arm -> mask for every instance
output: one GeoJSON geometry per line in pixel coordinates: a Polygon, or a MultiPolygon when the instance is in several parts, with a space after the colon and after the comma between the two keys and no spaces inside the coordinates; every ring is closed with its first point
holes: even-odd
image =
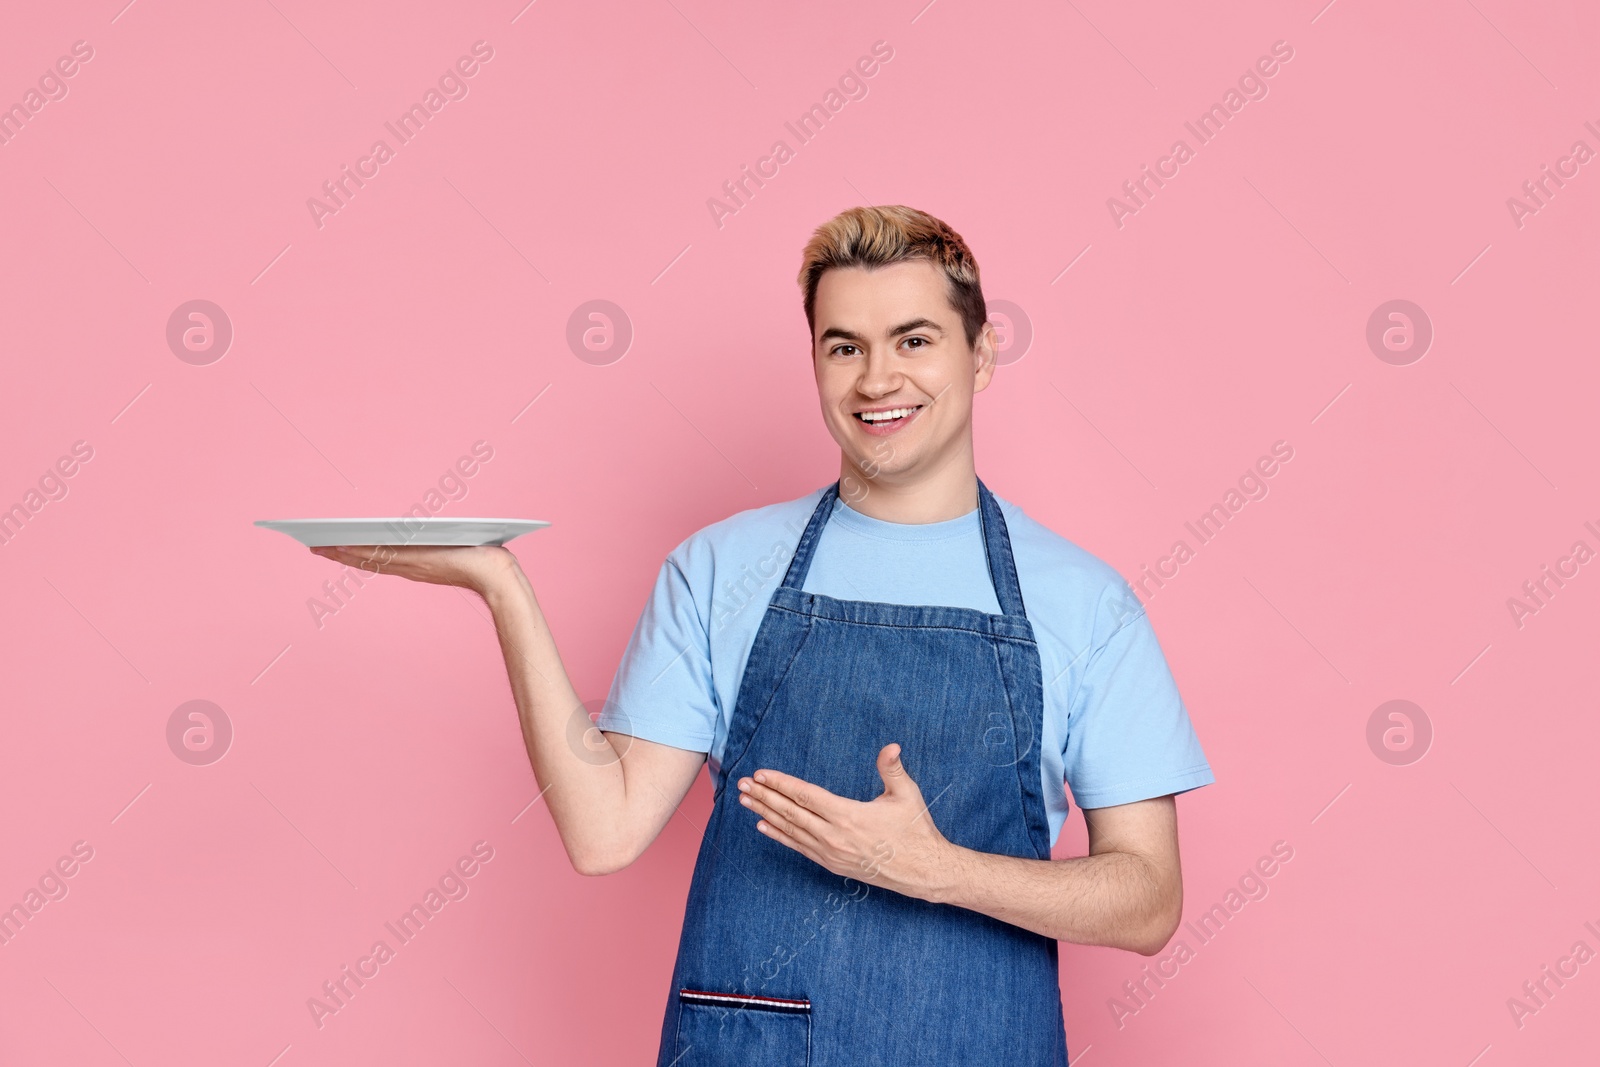
{"type": "Polygon", "coordinates": [[[1090,855],[1062,860],[1039,860],[981,853],[949,843],[950,859],[943,871],[928,872],[934,885],[925,899],[958,905],[1060,940],[1121,948],[1152,956],[1166,945],[1180,922],[1182,899],[1174,797],[1164,796],[1128,804],[1085,811],[1090,855]]]}
{"type": "Polygon", "coordinates": [[[657,836],[698,775],[706,754],[594,729],[564,669],[552,634],[518,559],[504,547],[344,546],[312,551],[345,564],[435,584],[456,585],[480,594],[492,613],[533,772],[575,870],[586,875],[611,873],[632,863],[657,836]]]}
{"type": "Polygon", "coordinates": [[[493,615],[532,768],[576,871],[589,875],[610,873],[630,865],[657,836],[699,773],[705,754],[593,728],[565,672],[551,632],[529,582],[514,557],[508,553],[509,565],[480,592],[493,615]]]}
{"type": "Polygon", "coordinates": [[[756,829],[802,853],[833,872],[922,899],[964,907],[1059,940],[1123,948],[1151,956],[1160,951],[1175,931],[1181,914],[1182,896],[1174,799],[1170,796],[1086,811],[1090,855],[1066,860],[1041,860],[982,853],[953,844],[936,829],[920,791],[901,764],[898,745],[888,745],[879,753],[878,766],[886,792],[868,803],[839,797],[800,779],[764,768],[739,781],[746,805],[762,818],[756,829]]]}

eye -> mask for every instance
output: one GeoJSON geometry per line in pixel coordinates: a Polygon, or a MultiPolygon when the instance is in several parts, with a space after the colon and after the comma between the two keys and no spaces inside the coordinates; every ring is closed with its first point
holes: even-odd
{"type": "Polygon", "coordinates": [[[844,349],[857,349],[857,346],[849,343],[845,343],[834,347],[831,351],[831,354],[836,355],[841,355],[848,354],[841,351],[844,349]]]}
{"type": "Polygon", "coordinates": [[[908,344],[913,341],[918,342],[918,347],[926,347],[929,343],[926,338],[925,338],[919,336],[907,337],[906,342],[908,344]]]}

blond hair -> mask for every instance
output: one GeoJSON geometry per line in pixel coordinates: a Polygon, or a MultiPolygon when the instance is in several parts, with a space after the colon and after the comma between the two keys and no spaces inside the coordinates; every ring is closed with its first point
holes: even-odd
{"type": "Polygon", "coordinates": [[[901,205],[852,207],[817,227],[805,247],[798,281],[804,293],[804,308],[810,332],[815,336],[815,297],[821,275],[830,268],[860,267],[870,269],[910,260],[928,260],[941,269],[946,276],[948,300],[960,315],[969,348],[974,346],[988,315],[980,284],[978,264],[961,236],[944,222],[920,210],[901,205]]]}

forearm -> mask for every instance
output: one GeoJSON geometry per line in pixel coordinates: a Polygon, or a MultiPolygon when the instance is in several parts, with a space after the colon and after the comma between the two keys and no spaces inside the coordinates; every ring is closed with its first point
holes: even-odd
{"type": "Polygon", "coordinates": [[[964,907],[1064,942],[1124,948],[1151,956],[1166,944],[1176,927],[1181,910],[1181,888],[1166,892],[1150,863],[1138,854],[1114,851],[1061,860],[1040,860],[983,853],[952,844],[949,861],[942,865],[941,884],[929,890],[927,899],[964,907]]]}
{"type": "Polygon", "coordinates": [[[1130,949],[1150,956],[1160,950],[1174,933],[1181,913],[1182,895],[1173,797],[1167,796],[1085,811],[1091,855],[1058,861],[989,854],[955,844],[938,831],[922,793],[901,763],[898,742],[881,748],[876,761],[885,792],[867,802],[840,797],[816,785],[767,767],[737,781],[742,803],[762,818],[755,828],[832,872],[912,897],[965,908],[1058,940],[1130,949]]]}
{"type": "Polygon", "coordinates": [[[575,869],[587,874],[622,866],[617,860],[633,849],[628,834],[635,820],[628,818],[623,763],[603,750],[591,751],[584,747],[585,734],[593,745],[606,743],[600,731],[592,731],[584,708],[565,671],[552,634],[526,576],[514,562],[497,579],[479,590],[493,616],[533,773],[575,869]]]}

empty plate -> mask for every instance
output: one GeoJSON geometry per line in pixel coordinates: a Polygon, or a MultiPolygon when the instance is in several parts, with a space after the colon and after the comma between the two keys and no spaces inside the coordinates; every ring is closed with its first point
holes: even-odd
{"type": "Polygon", "coordinates": [[[283,532],[308,547],[376,545],[407,545],[464,546],[501,545],[518,536],[550,525],[548,521],[518,519],[418,517],[390,518],[321,518],[290,520],[257,520],[254,525],[283,532]]]}

